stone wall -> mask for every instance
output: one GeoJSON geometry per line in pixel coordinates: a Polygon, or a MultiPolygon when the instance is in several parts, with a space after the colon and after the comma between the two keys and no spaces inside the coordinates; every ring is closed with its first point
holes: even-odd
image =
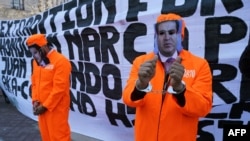
{"type": "Polygon", "coordinates": [[[70,0],[24,0],[24,10],[21,10],[13,8],[13,3],[12,5],[13,0],[0,0],[0,20],[9,20],[26,18],[39,13],[56,6],[61,4],[65,2],[72,1],[70,0]]]}

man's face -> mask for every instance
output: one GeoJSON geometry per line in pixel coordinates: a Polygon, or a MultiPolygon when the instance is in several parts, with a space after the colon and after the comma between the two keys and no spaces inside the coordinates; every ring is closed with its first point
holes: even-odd
{"type": "Polygon", "coordinates": [[[29,50],[31,53],[33,57],[38,63],[39,65],[42,61],[42,59],[40,51],[33,47],[32,47],[30,48],[29,49],[29,50]]]}
{"type": "Polygon", "coordinates": [[[165,21],[167,22],[160,23],[158,26],[158,47],[161,54],[167,57],[169,57],[173,55],[176,50],[177,40],[177,35],[176,22],[174,21],[165,21]]]}

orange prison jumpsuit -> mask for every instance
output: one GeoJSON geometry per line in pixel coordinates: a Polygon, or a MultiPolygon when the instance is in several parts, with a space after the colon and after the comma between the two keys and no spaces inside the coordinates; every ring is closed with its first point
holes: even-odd
{"type": "MultiPolygon", "coordinates": [[[[183,49],[180,53],[182,59],[182,63],[185,68],[185,73],[182,80],[186,83],[186,90],[184,94],[186,102],[184,106],[182,107],[177,104],[176,98],[171,94],[167,93],[163,102],[162,101],[162,94],[158,93],[150,92],[148,93],[141,99],[134,101],[131,100],[131,95],[135,88],[135,83],[138,78],[138,71],[141,64],[147,60],[152,59],[154,55],[153,52],[139,57],[134,60],[128,80],[123,92],[123,100],[125,104],[132,107],[136,107],[135,124],[135,141],[196,141],[197,129],[198,125],[199,117],[203,117],[207,115],[210,111],[212,107],[212,77],[211,73],[210,68],[206,60],[200,58],[193,55],[189,52],[183,49]]],[[[151,79],[150,83],[152,84],[152,90],[162,90],[164,81],[164,69],[159,59],[156,65],[156,71],[155,76],[151,79]]]]}
{"type": "Polygon", "coordinates": [[[48,109],[45,113],[39,115],[38,119],[39,127],[41,135],[43,141],[71,141],[70,133],[71,135],[70,128],[68,121],[70,104],[70,83],[71,65],[69,61],[63,55],[59,53],[55,50],[53,50],[46,56],[50,59],[50,64],[45,67],[38,66],[34,59],[33,64],[33,73],[31,78],[32,80],[32,101],[39,101],[42,105],[48,109]]]}

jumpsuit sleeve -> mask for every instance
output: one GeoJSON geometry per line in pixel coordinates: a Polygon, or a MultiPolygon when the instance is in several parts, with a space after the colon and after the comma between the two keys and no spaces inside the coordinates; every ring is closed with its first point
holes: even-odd
{"type": "Polygon", "coordinates": [[[185,105],[185,98],[184,94],[186,90],[186,87],[181,93],[172,95],[176,98],[176,100],[178,105],[182,107],[185,105]]]}
{"type": "Polygon", "coordinates": [[[186,90],[184,95],[185,97],[185,104],[183,108],[181,108],[182,112],[187,115],[192,116],[198,116],[203,117],[207,115],[210,111],[212,107],[212,76],[211,71],[209,65],[207,61],[198,61],[193,60],[198,64],[198,62],[200,66],[197,70],[196,68],[196,77],[193,83],[191,84],[187,84],[186,86],[186,90]]]}
{"type": "Polygon", "coordinates": [[[49,111],[53,111],[54,108],[57,107],[58,104],[64,96],[64,94],[69,94],[64,91],[69,91],[70,86],[69,84],[70,82],[71,66],[70,62],[65,58],[61,58],[61,60],[57,62],[54,75],[52,79],[53,83],[53,87],[51,92],[49,96],[43,104],[43,106],[47,108],[49,111]]]}
{"type": "Polygon", "coordinates": [[[134,89],[131,95],[131,100],[134,101],[139,100],[143,98],[144,98],[144,97],[146,94],[146,92],[143,92],[136,89],[136,87],[134,87],[134,89]]]}
{"type": "Polygon", "coordinates": [[[146,94],[146,92],[142,92],[136,89],[135,85],[138,78],[138,72],[141,64],[147,60],[151,59],[152,58],[154,54],[152,54],[148,56],[144,58],[145,57],[139,57],[134,60],[132,65],[131,68],[130,72],[129,77],[127,80],[126,86],[124,88],[122,96],[123,100],[124,103],[131,107],[135,107],[140,106],[144,103],[144,101],[143,99],[146,94]]]}
{"type": "Polygon", "coordinates": [[[35,89],[36,87],[36,80],[35,82],[37,71],[36,73],[37,69],[37,68],[35,60],[32,61],[33,69],[31,76],[31,90],[32,104],[33,102],[38,100],[37,94],[35,90],[37,89],[35,89]]]}

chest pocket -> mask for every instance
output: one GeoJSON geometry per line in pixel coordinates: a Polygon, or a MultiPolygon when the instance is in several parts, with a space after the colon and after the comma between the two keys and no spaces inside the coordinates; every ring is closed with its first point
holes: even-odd
{"type": "Polygon", "coordinates": [[[41,80],[44,81],[48,82],[51,81],[52,82],[54,74],[54,70],[55,68],[51,66],[48,66],[48,64],[45,68],[41,69],[41,80]]]}

